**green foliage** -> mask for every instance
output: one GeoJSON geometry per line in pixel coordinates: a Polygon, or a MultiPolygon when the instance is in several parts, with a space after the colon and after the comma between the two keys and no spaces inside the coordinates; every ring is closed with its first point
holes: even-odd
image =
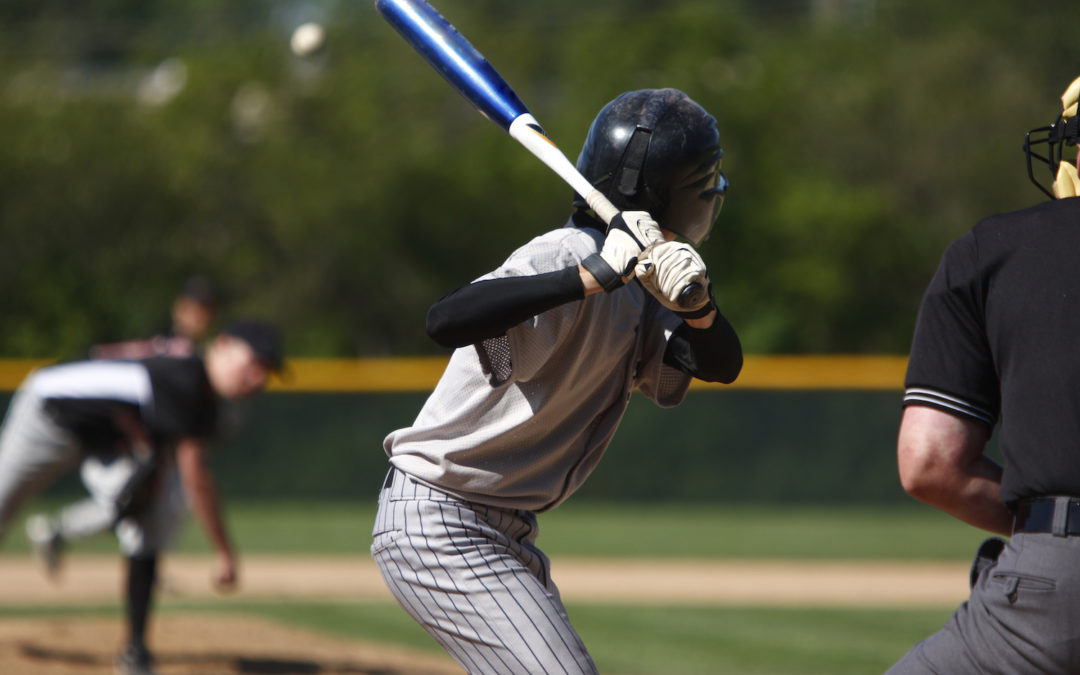
{"type": "MultiPolygon", "coordinates": [[[[437,349],[423,336],[423,312],[440,294],[489,270],[526,238],[564,222],[570,190],[454,93],[365,3],[197,2],[98,0],[83,3],[15,1],[0,6],[0,220],[0,355],[30,357],[79,355],[90,342],[143,335],[159,328],[169,300],[184,277],[196,271],[214,276],[227,291],[229,314],[258,313],[285,321],[293,354],[319,356],[432,353],[437,349]],[[328,25],[327,48],[304,60],[287,50],[291,27],[313,17],[328,25]]],[[[1056,8],[991,0],[975,7],[920,0],[797,2],[507,2],[446,0],[436,4],[509,80],[568,156],[575,157],[589,122],[602,104],[627,88],[681,87],[719,118],[732,188],[712,239],[703,247],[721,303],[752,352],[905,352],[919,297],[945,245],[984,215],[1033,203],[1040,197],[1027,183],[1019,148],[1024,130],[1053,120],[1057,94],[1076,73],[1073,29],[1056,8]]]]}

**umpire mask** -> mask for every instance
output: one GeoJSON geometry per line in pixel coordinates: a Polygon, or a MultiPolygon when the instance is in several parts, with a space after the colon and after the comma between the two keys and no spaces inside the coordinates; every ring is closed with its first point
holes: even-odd
{"type": "Polygon", "coordinates": [[[1080,178],[1077,174],[1076,167],[1068,161],[1062,161],[1065,145],[1076,146],[1080,140],[1080,116],[1078,116],[1078,100],[1080,100],[1080,76],[1067,87],[1061,98],[1062,109],[1054,123],[1050,125],[1030,130],[1026,135],[1024,149],[1027,161],[1028,176],[1032,183],[1052,199],[1059,199],[1080,195],[1080,178]],[[1035,176],[1031,160],[1036,160],[1048,165],[1052,182],[1049,190],[1035,176]],[[1035,146],[1046,145],[1044,153],[1040,154],[1035,146]]]}
{"type": "MultiPolygon", "coordinates": [[[[681,91],[674,89],[647,89],[624,93],[604,106],[592,123],[577,162],[577,169],[620,210],[643,210],[649,212],[662,228],[675,232],[697,246],[707,237],[723,202],[728,183],[720,169],[723,155],[715,118],[681,91]]],[[[587,207],[583,198],[575,194],[574,206],[587,207]]]]}

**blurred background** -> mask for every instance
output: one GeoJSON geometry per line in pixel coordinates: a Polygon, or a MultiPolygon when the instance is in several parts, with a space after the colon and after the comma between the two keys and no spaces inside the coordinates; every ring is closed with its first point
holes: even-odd
{"type": "MultiPolygon", "coordinates": [[[[243,314],[275,319],[284,329],[294,379],[228,411],[229,431],[211,458],[247,570],[276,555],[349,555],[358,569],[367,559],[376,496],[387,467],[381,439],[414,419],[448,353],[425,337],[425,310],[444,293],[492,269],[524,240],[566,222],[572,191],[456,93],[376,14],[372,0],[2,0],[0,21],[0,411],[29,367],[52,360],[83,358],[95,344],[150,336],[168,328],[170,305],[189,277],[211,279],[221,301],[220,324],[243,314]]],[[[904,561],[899,568],[945,563],[963,598],[972,551],[985,534],[907,497],[897,483],[895,453],[904,363],[921,295],[947,245],[983,217],[1044,200],[1027,178],[1022,147],[1025,131],[1054,121],[1061,92],[1080,71],[1080,4],[996,0],[435,0],[435,4],[501,72],[568,157],[575,159],[596,111],[623,90],[680,87],[718,118],[731,188],[711,238],[702,246],[720,306],[737,329],[749,357],[735,386],[693,388],[682,406],[664,411],[636,395],[606,457],[578,495],[542,520],[541,547],[556,559],[682,558],[709,561],[791,562],[801,572],[811,560],[904,561]]],[[[880,672],[944,622],[957,601],[951,595],[924,607],[849,607],[610,606],[566,593],[575,622],[604,672],[789,675],[880,672]]],[[[358,639],[440,650],[393,604],[342,593],[304,603],[230,599],[231,610],[358,639]]],[[[93,666],[71,647],[71,618],[43,605],[0,602],[0,624],[17,625],[39,615],[59,625],[51,664],[93,666]]],[[[166,596],[164,621],[185,612],[221,611],[226,602],[166,596]]],[[[86,493],[72,472],[41,499],[47,506],[86,493]]],[[[245,637],[234,640],[243,664],[270,666],[245,637]]],[[[188,528],[180,552],[209,551],[197,528],[188,528]]],[[[11,536],[0,554],[26,552],[26,542],[11,536]]],[[[113,552],[111,537],[76,551],[113,552]]],[[[923,580],[880,584],[903,593],[923,580]]],[[[94,611],[72,598],[67,609],[81,615],[94,611]]]]}
{"type": "MultiPolygon", "coordinates": [[[[439,353],[421,330],[425,308],[444,292],[488,270],[525,239],[563,221],[569,210],[570,191],[543,166],[482,118],[376,15],[372,2],[240,0],[234,2],[103,0],[71,2],[8,0],[0,5],[0,208],[0,354],[9,358],[80,355],[90,343],[156,331],[172,295],[186,276],[198,271],[219,281],[234,311],[286,318],[292,354],[337,357],[439,353]],[[294,29],[309,21],[325,27],[325,42],[304,56],[289,48],[294,29]]],[[[713,236],[701,249],[712,269],[717,296],[752,353],[906,353],[919,296],[945,244],[985,215],[1042,199],[1026,179],[1021,146],[1025,130],[1053,121],[1059,93],[1077,72],[1076,28],[1061,5],[988,0],[977,6],[922,0],[587,0],[530,2],[444,0],[437,6],[500,70],[567,155],[575,159],[590,121],[603,104],[626,89],[669,86],[683,89],[718,117],[732,187],[713,236]]]]}
{"type": "MultiPolygon", "coordinates": [[[[564,221],[570,209],[570,188],[470,107],[377,16],[372,2],[244,0],[86,0],[81,2],[6,0],[0,7],[0,358],[79,358],[92,344],[160,331],[177,288],[193,273],[216,280],[225,301],[225,316],[259,314],[284,324],[290,356],[346,358],[446,356],[423,332],[424,313],[438,296],[496,266],[517,244],[564,221]]],[[[440,0],[438,7],[500,71],[572,160],[598,108],[624,90],[648,87],[680,87],[718,117],[731,189],[711,238],[702,247],[721,307],[739,331],[747,354],[906,354],[921,293],[946,245],[983,216],[1032,204],[1044,197],[1028,182],[1021,147],[1026,130],[1054,121],[1060,93],[1077,72],[1076,10],[1060,5],[987,0],[976,5],[932,0],[543,0],[440,0]]],[[[676,498],[892,499],[898,497],[892,453],[901,381],[894,391],[700,392],[677,411],[660,412],[636,400],[613,449],[624,453],[625,475],[598,473],[595,490],[607,497],[656,495],[655,472],[687,467],[670,492],[676,498]],[[807,481],[812,466],[827,477],[807,481]]],[[[382,472],[381,437],[414,417],[424,393],[399,394],[273,394],[256,403],[232,463],[251,472],[251,453],[265,453],[257,466],[268,474],[254,494],[275,494],[308,480],[311,494],[354,495],[356,477],[382,472]],[[308,477],[293,470],[298,451],[323,464],[308,477]]],[[[230,488],[251,491],[252,476],[245,472],[230,488]]]]}

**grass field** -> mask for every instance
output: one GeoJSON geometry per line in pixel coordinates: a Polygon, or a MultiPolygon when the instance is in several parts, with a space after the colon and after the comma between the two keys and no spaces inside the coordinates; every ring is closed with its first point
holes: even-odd
{"type": "MultiPolygon", "coordinates": [[[[968,560],[985,534],[932,509],[921,507],[784,506],[730,507],[719,505],[650,505],[584,504],[571,502],[540,516],[540,546],[551,556],[715,558],[922,560],[968,560]]],[[[253,553],[367,554],[375,506],[365,503],[322,503],[238,502],[227,504],[228,520],[241,551],[253,553]]],[[[180,552],[202,552],[210,550],[198,529],[192,525],[186,528],[176,547],[180,552]]],[[[17,524],[2,551],[23,553],[27,547],[17,524]]],[[[108,552],[116,548],[108,537],[80,544],[80,550],[108,552]]],[[[22,513],[57,507],[55,500],[41,500],[22,513]]]]}
{"type": "MultiPolygon", "coordinates": [[[[570,615],[603,672],[625,674],[830,674],[882,672],[916,642],[941,626],[951,611],[943,609],[864,609],[679,606],[626,607],[576,603],[573,597],[564,597],[570,615]]],[[[929,509],[790,507],[751,508],[570,504],[541,517],[540,545],[552,556],[776,559],[931,560],[968,560],[983,534],[929,509]]],[[[234,503],[229,506],[229,520],[240,549],[248,553],[366,555],[373,512],[371,505],[234,503]]],[[[349,638],[399,644],[439,652],[437,645],[397,607],[385,603],[337,602],[226,603],[168,602],[163,612],[219,612],[252,614],[349,638]]],[[[116,607],[50,608],[0,607],[0,616],[117,612],[116,607]]],[[[189,526],[178,546],[181,551],[195,553],[208,550],[196,527],[189,526]]],[[[108,537],[80,546],[80,551],[113,551],[114,544],[108,537]]],[[[14,553],[26,549],[21,536],[10,536],[3,553],[14,553]]]]}

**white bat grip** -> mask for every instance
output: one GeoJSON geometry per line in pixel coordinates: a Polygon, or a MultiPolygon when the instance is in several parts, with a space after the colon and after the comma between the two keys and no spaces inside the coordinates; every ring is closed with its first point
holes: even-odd
{"type": "Polygon", "coordinates": [[[555,144],[540,131],[540,126],[530,113],[519,115],[511,124],[508,131],[510,135],[549,167],[579,194],[583,196],[588,204],[605,223],[609,224],[611,220],[619,211],[606,197],[593,187],[589,181],[582,175],[555,144]]]}
{"type": "Polygon", "coordinates": [[[610,224],[611,220],[619,213],[619,209],[612,204],[603,194],[594,188],[592,191],[584,196],[586,201],[596,214],[602,219],[605,224],[610,224]]]}

